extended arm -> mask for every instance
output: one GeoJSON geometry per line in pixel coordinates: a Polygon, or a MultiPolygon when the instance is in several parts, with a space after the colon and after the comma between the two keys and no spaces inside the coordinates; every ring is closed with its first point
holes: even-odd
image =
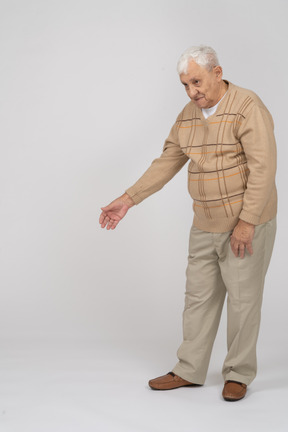
{"type": "Polygon", "coordinates": [[[165,142],[161,156],[154,160],[151,165],[133,186],[126,190],[128,194],[133,200],[135,204],[138,204],[149,196],[158,191],[173,178],[176,174],[184,165],[188,161],[188,156],[184,154],[180,146],[178,136],[178,126],[177,121],[172,128],[168,137],[165,142]]]}
{"type": "Polygon", "coordinates": [[[149,196],[161,189],[183,166],[187,162],[188,158],[181,150],[178,139],[178,125],[175,123],[164,145],[163,151],[160,157],[154,160],[151,165],[147,170],[133,186],[127,190],[125,194],[115,200],[106,207],[102,208],[102,212],[99,221],[102,228],[115,229],[118,224],[132,206],[139,203],[149,196]]]}

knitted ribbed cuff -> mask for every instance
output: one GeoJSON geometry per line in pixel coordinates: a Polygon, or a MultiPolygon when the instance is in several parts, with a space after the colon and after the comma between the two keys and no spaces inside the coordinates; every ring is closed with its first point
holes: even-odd
{"type": "Polygon", "coordinates": [[[240,219],[248,223],[255,225],[259,225],[260,223],[260,217],[252,214],[246,211],[247,210],[242,210],[239,216],[239,220],[240,219]]]}
{"type": "Polygon", "coordinates": [[[144,198],[143,198],[137,194],[137,193],[132,186],[131,188],[130,188],[125,191],[133,201],[135,205],[136,205],[143,201],[144,198]]]}

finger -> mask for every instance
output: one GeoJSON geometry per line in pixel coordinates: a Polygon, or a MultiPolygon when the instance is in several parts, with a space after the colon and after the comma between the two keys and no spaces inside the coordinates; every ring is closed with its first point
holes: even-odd
{"type": "Polygon", "coordinates": [[[111,230],[114,230],[117,226],[119,222],[120,221],[116,221],[116,219],[113,223],[112,227],[111,225],[111,230]]]}
{"type": "Polygon", "coordinates": [[[100,215],[99,219],[99,223],[102,224],[106,215],[105,214],[103,211],[100,215]]]}
{"type": "Polygon", "coordinates": [[[112,220],[110,220],[107,224],[107,228],[106,226],[107,230],[110,230],[112,226],[114,221],[112,220]]]}
{"type": "Polygon", "coordinates": [[[240,244],[239,246],[239,250],[240,258],[243,259],[245,255],[245,246],[244,244],[240,244]]]}
{"type": "Polygon", "coordinates": [[[108,224],[107,223],[107,228],[108,230],[113,229],[113,227],[115,228],[117,224],[117,221],[111,218],[110,217],[108,224]]]}
{"type": "Polygon", "coordinates": [[[237,256],[238,258],[239,251],[238,249],[238,245],[232,237],[230,243],[232,251],[236,258],[237,256]]]}
{"type": "Polygon", "coordinates": [[[104,228],[106,225],[105,220],[105,216],[103,216],[100,221],[101,227],[102,228],[104,228]]]}
{"type": "Polygon", "coordinates": [[[249,254],[252,255],[253,253],[253,251],[252,244],[250,243],[246,245],[246,248],[249,254]]]}
{"type": "Polygon", "coordinates": [[[103,220],[101,227],[104,228],[105,228],[105,227],[109,222],[110,218],[106,215],[103,220]]]}

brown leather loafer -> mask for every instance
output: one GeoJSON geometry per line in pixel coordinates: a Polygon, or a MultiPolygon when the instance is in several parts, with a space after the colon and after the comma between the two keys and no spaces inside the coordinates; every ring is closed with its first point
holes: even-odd
{"type": "Polygon", "coordinates": [[[227,401],[237,401],[243,399],[246,394],[247,389],[247,385],[244,384],[240,382],[229,380],[225,382],[225,383],[222,394],[224,399],[227,401]]]}
{"type": "Polygon", "coordinates": [[[150,388],[154,390],[168,390],[186,386],[199,386],[196,384],[194,384],[183,379],[172,372],[169,372],[167,375],[161,376],[157,378],[150,380],[149,383],[150,388]]]}

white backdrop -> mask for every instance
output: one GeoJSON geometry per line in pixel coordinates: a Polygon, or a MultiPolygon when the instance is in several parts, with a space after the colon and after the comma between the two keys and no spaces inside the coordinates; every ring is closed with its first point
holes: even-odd
{"type": "MultiPolygon", "coordinates": [[[[192,204],[186,188],[186,167],[161,191],[132,210],[113,233],[101,230],[98,224],[100,209],[134,183],[154,158],[161,153],[163,143],[177,115],[188,101],[175,70],[178,57],[190,45],[209,44],[217,51],[227,79],[238,85],[254,90],[262,99],[274,117],[279,156],[278,185],[280,198],[277,242],[266,285],[260,347],[267,347],[281,341],[280,352],[288,355],[279,328],[287,328],[287,282],[285,277],[287,234],[285,219],[287,210],[287,153],[286,108],[288,96],[287,79],[287,1],[243,0],[160,1],[114,0],[107,2],[96,0],[0,0],[0,29],[1,157],[0,161],[1,207],[0,241],[1,267],[0,339],[19,344],[40,340],[55,343],[107,340],[112,341],[162,341],[171,354],[172,366],[176,360],[175,351],[181,341],[181,316],[184,298],[185,273],[189,231],[192,220],[192,204]]],[[[225,313],[215,349],[224,357],[225,341],[225,313]]]]}

